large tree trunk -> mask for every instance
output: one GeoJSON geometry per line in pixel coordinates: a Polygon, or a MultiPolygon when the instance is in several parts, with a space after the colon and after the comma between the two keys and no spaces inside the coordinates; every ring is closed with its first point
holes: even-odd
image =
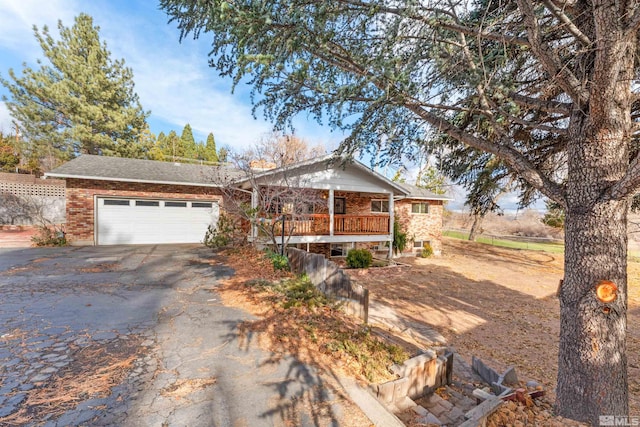
{"type": "Polygon", "coordinates": [[[566,190],[565,255],[565,278],[560,293],[561,325],[556,406],[560,415],[597,425],[601,415],[627,416],[629,410],[626,347],[627,275],[627,225],[628,199],[610,200],[606,195],[611,186],[625,176],[629,166],[629,150],[632,127],[630,110],[632,98],[630,84],[634,76],[635,37],[626,36],[618,18],[623,6],[620,2],[607,1],[597,7],[583,6],[593,15],[593,27],[582,27],[597,43],[597,48],[577,56],[587,78],[583,80],[589,91],[589,100],[581,105],[575,104],[569,127],[568,150],[568,177],[566,190]],[[601,280],[610,280],[618,286],[618,298],[606,304],[598,300],[594,289],[601,280]]]}
{"type": "Polygon", "coordinates": [[[626,282],[626,259],[627,253],[626,222],[627,202],[609,202],[581,211],[575,207],[567,212],[565,263],[565,277],[560,296],[561,322],[557,393],[557,407],[559,414],[569,418],[590,422],[599,426],[598,415],[628,415],[627,361],[626,356],[626,307],[627,303],[626,282]],[[603,305],[596,297],[595,286],[600,280],[612,280],[619,288],[618,298],[612,303],[603,305]]]}
{"type": "Polygon", "coordinates": [[[626,340],[627,278],[627,224],[628,200],[607,200],[601,196],[609,186],[624,175],[629,163],[627,126],[622,109],[608,102],[596,115],[593,110],[590,118],[580,117],[580,111],[572,119],[571,140],[568,145],[569,153],[569,174],[567,186],[565,236],[565,277],[560,293],[561,324],[557,392],[557,410],[560,415],[599,426],[599,415],[628,416],[628,400],[626,340]],[[599,302],[594,288],[602,280],[611,280],[618,286],[618,298],[609,304],[599,302]]]}

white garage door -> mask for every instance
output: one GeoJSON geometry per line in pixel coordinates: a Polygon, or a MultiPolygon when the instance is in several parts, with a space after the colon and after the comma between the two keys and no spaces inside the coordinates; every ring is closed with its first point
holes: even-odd
{"type": "Polygon", "coordinates": [[[196,243],[202,241],[208,226],[217,222],[219,211],[218,202],[150,199],[104,198],[97,198],[97,245],[131,244],[180,243],[196,243]]]}

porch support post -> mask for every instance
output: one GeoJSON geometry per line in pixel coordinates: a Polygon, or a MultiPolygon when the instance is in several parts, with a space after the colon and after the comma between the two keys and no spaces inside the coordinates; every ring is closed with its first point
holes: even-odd
{"type": "MultiPolygon", "coordinates": [[[[253,188],[251,196],[251,206],[252,210],[253,210],[258,207],[259,195],[258,188],[253,188]]],[[[251,230],[251,235],[252,241],[256,241],[258,234],[258,227],[255,221],[252,225],[251,230]]]]}
{"type": "Polygon", "coordinates": [[[329,227],[330,236],[334,236],[334,190],[330,188],[329,193],[328,202],[329,216],[330,220],[329,227]]]}
{"type": "Polygon", "coordinates": [[[391,239],[389,246],[389,252],[388,257],[389,259],[393,258],[393,244],[394,226],[394,222],[395,218],[394,213],[394,203],[393,192],[391,192],[388,199],[389,213],[389,230],[391,239]]]}

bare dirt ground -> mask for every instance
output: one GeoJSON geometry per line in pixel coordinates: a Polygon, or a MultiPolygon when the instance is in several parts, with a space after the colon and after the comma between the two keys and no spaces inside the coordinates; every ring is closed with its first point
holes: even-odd
{"type": "MultiPolygon", "coordinates": [[[[563,276],[563,256],[558,254],[502,248],[454,239],[445,238],[442,257],[407,259],[412,268],[397,268],[371,269],[354,274],[354,279],[368,287],[372,299],[388,305],[409,319],[427,324],[442,334],[450,344],[469,362],[474,354],[499,370],[514,365],[521,379],[533,379],[544,385],[552,402],[556,381],[559,326],[559,304],[555,295],[559,281],[563,276]]],[[[629,365],[630,407],[632,415],[640,415],[640,262],[632,259],[629,264],[629,295],[627,352],[629,365]]]]}

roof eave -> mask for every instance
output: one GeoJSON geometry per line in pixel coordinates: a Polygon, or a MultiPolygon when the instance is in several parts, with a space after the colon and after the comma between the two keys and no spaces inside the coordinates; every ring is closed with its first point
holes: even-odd
{"type": "Polygon", "coordinates": [[[49,172],[44,174],[44,178],[63,178],[80,179],[104,181],[128,182],[137,183],[170,185],[189,186],[195,186],[216,188],[220,188],[222,185],[207,183],[185,182],[164,181],[156,180],[133,179],[91,176],[78,175],[59,173],[51,173],[49,172]]]}
{"type": "Polygon", "coordinates": [[[398,197],[397,200],[411,199],[412,200],[436,200],[447,201],[451,201],[455,200],[454,198],[442,196],[414,196],[409,194],[409,195],[398,197]]]}

